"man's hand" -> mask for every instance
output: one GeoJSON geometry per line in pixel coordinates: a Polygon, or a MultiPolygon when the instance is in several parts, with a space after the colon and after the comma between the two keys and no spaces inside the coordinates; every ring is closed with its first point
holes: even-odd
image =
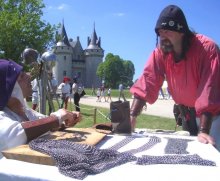
{"type": "MultiPolygon", "coordinates": [[[[78,112],[72,111],[74,112],[68,111],[65,109],[60,109],[55,113],[59,115],[61,123],[59,124],[64,123],[65,123],[65,126],[69,127],[73,126],[77,123],[81,121],[81,114],[78,112]]],[[[52,114],[54,114],[53,112],[52,114]]]]}
{"type": "Polygon", "coordinates": [[[206,144],[210,144],[215,145],[215,142],[213,138],[209,135],[205,133],[199,133],[198,136],[198,140],[202,143],[206,144]]]}
{"type": "Polygon", "coordinates": [[[79,122],[81,121],[81,114],[78,112],[74,112],[76,111],[70,112],[68,110],[66,118],[64,121],[66,126],[69,127],[73,126],[79,122]]]}

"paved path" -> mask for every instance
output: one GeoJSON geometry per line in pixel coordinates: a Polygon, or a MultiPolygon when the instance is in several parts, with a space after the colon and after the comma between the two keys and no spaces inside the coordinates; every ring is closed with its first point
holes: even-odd
{"type": "MultiPolygon", "coordinates": [[[[147,110],[145,110],[141,113],[152,115],[164,117],[170,118],[174,118],[173,113],[173,107],[174,101],[172,100],[162,100],[158,99],[153,105],[147,104],[147,110]]],[[[88,105],[96,107],[101,107],[108,108],[110,107],[110,103],[108,102],[104,102],[104,98],[102,101],[103,102],[96,102],[97,98],[94,96],[90,96],[86,95],[80,99],[80,104],[88,105]]],[[[117,101],[119,99],[115,98],[112,98],[113,101],[117,101]]],[[[130,104],[132,103],[132,99],[128,99],[129,102],[130,100],[130,104]]]]}

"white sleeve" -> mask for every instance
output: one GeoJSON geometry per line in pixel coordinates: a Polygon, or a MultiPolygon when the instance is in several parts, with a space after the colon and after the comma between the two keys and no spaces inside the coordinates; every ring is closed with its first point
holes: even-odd
{"type": "Polygon", "coordinates": [[[77,84],[73,83],[72,88],[72,93],[74,94],[76,91],[76,85],[77,84]]]}
{"type": "Polygon", "coordinates": [[[4,150],[14,147],[24,144],[26,144],[27,140],[27,138],[24,130],[20,122],[16,121],[14,121],[10,118],[0,114],[0,159],[1,157],[1,151],[4,150]]]}
{"type": "Polygon", "coordinates": [[[58,87],[58,89],[61,89],[64,85],[64,83],[61,83],[58,87]]]}

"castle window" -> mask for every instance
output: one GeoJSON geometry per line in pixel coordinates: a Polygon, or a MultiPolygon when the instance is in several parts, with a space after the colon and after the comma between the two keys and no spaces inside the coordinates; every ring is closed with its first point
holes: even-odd
{"type": "Polygon", "coordinates": [[[63,71],[63,76],[66,76],[67,74],[67,72],[65,71],[63,71]]]}
{"type": "Polygon", "coordinates": [[[64,60],[66,60],[66,56],[64,56],[64,60]]]}

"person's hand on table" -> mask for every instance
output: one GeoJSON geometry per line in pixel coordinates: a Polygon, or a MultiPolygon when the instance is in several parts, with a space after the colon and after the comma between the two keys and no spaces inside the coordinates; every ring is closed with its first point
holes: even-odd
{"type": "Polygon", "coordinates": [[[209,135],[205,133],[200,133],[199,132],[198,137],[199,142],[206,144],[210,144],[215,145],[215,141],[214,141],[213,137],[212,137],[209,135]]]}

